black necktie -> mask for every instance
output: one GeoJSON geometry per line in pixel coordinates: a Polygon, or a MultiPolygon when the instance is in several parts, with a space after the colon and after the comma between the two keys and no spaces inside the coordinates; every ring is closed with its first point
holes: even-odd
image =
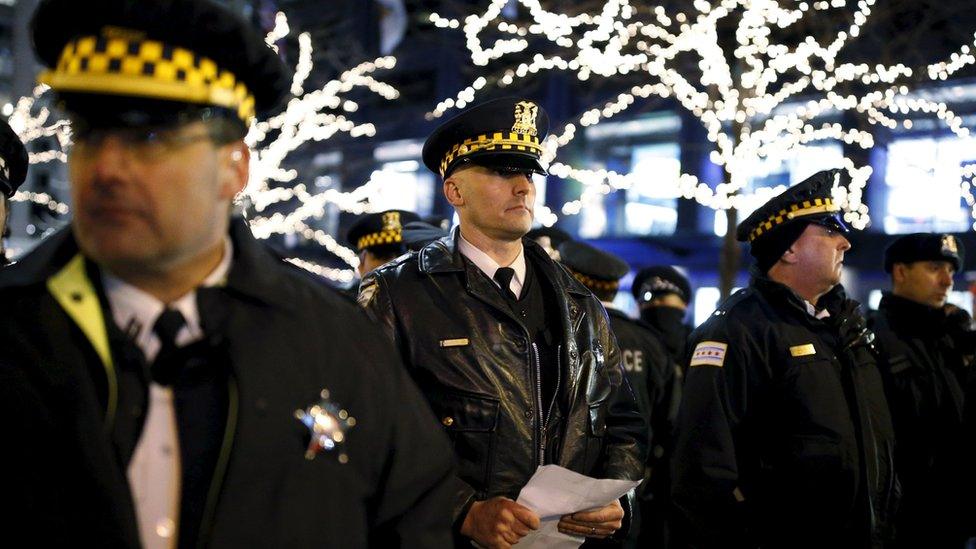
{"type": "Polygon", "coordinates": [[[151,367],[152,379],[162,385],[169,385],[173,383],[180,372],[183,361],[179,358],[178,348],[176,344],[176,338],[179,331],[187,324],[184,316],[176,309],[166,308],[157,319],[153,327],[154,332],[160,340],[160,348],[151,367]]]}
{"type": "Polygon", "coordinates": [[[493,277],[496,282],[500,285],[500,288],[505,297],[513,301],[517,301],[518,298],[511,289],[511,281],[515,274],[514,269],[507,267],[503,267],[497,269],[493,277]]]}

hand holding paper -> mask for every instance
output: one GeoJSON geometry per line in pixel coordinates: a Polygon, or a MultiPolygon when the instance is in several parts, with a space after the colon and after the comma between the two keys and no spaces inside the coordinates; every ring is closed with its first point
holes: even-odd
{"type": "Polygon", "coordinates": [[[575,523],[587,523],[586,528],[592,528],[591,523],[605,516],[580,512],[598,509],[605,514],[606,522],[612,522],[613,511],[603,508],[613,503],[638,485],[640,481],[608,479],[594,479],[555,465],[546,465],[539,468],[521,492],[517,501],[537,514],[541,519],[541,527],[520,540],[517,547],[529,549],[576,549],[585,541],[584,537],[567,535],[558,531],[558,524],[563,516],[576,513],[575,519],[569,519],[575,523]]]}

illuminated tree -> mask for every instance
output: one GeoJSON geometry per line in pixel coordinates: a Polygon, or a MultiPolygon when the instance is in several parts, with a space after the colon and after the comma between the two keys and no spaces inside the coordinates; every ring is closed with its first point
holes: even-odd
{"type": "MultiPolygon", "coordinates": [[[[590,197],[632,187],[635,176],[604,170],[591,170],[558,161],[557,152],[572,141],[580,129],[614,117],[653,97],[671,99],[700,121],[713,148],[709,159],[724,169],[725,180],[713,188],[687,172],[671,183],[673,195],[691,199],[709,208],[728,211],[729,227],[735,227],[737,210],[750,211],[785,187],[780,186],[744,192],[759,161],[780,161],[801,153],[805,145],[833,139],[855,148],[870,149],[875,143],[869,126],[912,128],[912,117],[933,116],[958,136],[968,136],[968,130],[949,106],[911,93],[921,84],[941,81],[975,64],[973,35],[945,60],[911,67],[901,62],[847,61],[859,58],[858,39],[874,13],[876,0],[792,2],[769,0],[736,0],[677,2],[670,6],[644,6],[624,0],[604,0],[574,5],[572,14],[545,8],[540,0],[516,0],[528,17],[509,19],[502,16],[508,0],[492,0],[484,10],[460,20],[433,14],[430,20],[438,27],[463,31],[473,65],[488,68],[465,89],[439,103],[429,116],[439,117],[453,108],[462,108],[490,89],[514,87],[539,73],[557,71],[572,73],[582,83],[613,79],[634,84],[611,100],[593,106],[562,127],[556,128],[545,144],[554,176],[580,181],[584,189],[581,197],[558,208],[565,215],[577,214],[590,197]],[[823,122],[829,116],[839,121],[823,122]]],[[[850,178],[834,191],[846,220],[858,229],[869,223],[868,207],[861,199],[872,168],[845,157],[842,167],[850,178]]],[[[723,296],[728,294],[734,279],[737,248],[729,230],[723,264],[723,296]]]]}
{"type": "MultiPolygon", "coordinates": [[[[395,67],[396,59],[383,57],[355,66],[316,89],[306,90],[307,80],[312,71],[313,46],[308,32],[297,36],[298,52],[290,99],[283,111],[266,120],[257,121],[250,129],[245,139],[252,149],[249,184],[238,200],[248,212],[252,231],[257,238],[265,239],[273,235],[294,234],[317,243],[353,267],[359,263],[356,253],[340,244],[328,233],[313,226],[313,220],[323,218],[328,204],[335,204],[340,211],[358,213],[371,211],[370,196],[377,185],[372,181],[350,192],[332,190],[316,193],[298,170],[288,168],[291,156],[307,144],[320,143],[343,133],[355,137],[372,137],[377,131],[372,123],[353,119],[359,105],[347,97],[353,89],[365,89],[387,100],[395,100],[399,95],[396,89],[372,76],[378,72],[395,67]]],[[[64,162],[72,139],[68,120],[56,118],[40,99],[48,92],[47,86],[38,86],[31,97],[20,98],[9,118],[10,125],[28,145],[41,138],[53,138],[58,146],[30,155],[31,163],[64,162]]],[[[28,201],[46,206],[57,214],[67,214],[70,208],[47,194],[21,191],[12,200],[19,202],[28,201]]],[[[333,280],[348,281],[353,277],[353,269],[334,269],[292,257],[290,261],[333,280]]],[[[285,15],[278,13],[274,30],[265,39],[272,49],[291,33],[285,15]]]]}

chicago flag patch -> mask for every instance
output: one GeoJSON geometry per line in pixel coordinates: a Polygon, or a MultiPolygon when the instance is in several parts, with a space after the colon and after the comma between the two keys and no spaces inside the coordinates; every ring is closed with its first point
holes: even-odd
{"type": "Polygon", "coordinates": [[[713,341],[702,341],[695,348],[690,363],[690,367],[701,366],[708,366],[723,367],[727,349],[727,344],[713,341]]]}

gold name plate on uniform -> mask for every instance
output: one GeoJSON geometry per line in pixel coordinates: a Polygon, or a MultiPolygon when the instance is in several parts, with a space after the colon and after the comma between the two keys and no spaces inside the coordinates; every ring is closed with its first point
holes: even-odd
{"type": "Polygon", "coordinates": [[[813,344],[805,344],[803,345],[793,346],[789,348],[790,353],[792,357],[798,357],[812,355],[816,352],[813,344]]]}
{"type": "Polygon", "coordinates": [[[452,339],[440,340],[439,345],[442,348],[463,346],[467,346],[469,343],[469,338],[459,338],[457,339],[452,339]]]}

